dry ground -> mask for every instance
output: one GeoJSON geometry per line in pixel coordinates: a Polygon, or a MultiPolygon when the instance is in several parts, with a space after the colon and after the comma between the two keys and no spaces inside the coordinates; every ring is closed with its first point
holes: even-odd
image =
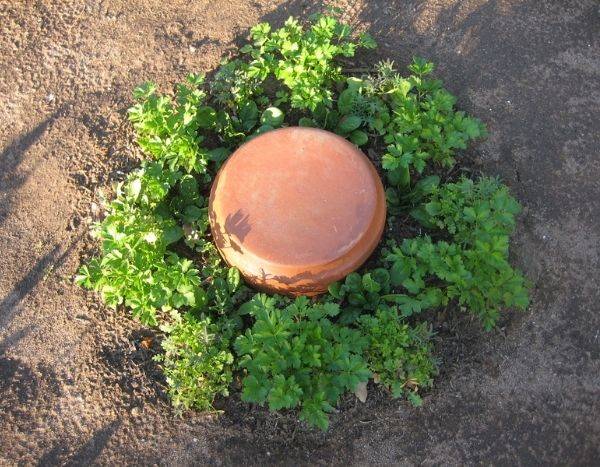
{"type": "Polygon", "coordinates": [[[376,56],[361,57],[361,66],[388,56],[404,67],[413,53],[427,57],[439,64],[437,74],[459,98],[459,105],[487,123],[491,136],[467,155],[486,173],[502,176],[525,206],[513,247],[514,260],[534,282],[533,305],[527,313],[507,314],[498,330],[487,334],[464,320],[458,321],[439,351],[445,368],[420,410],[374,393],[364,406],[348,398],[326,435],[306,429],[287,415],[272,415],[237,402],[225,402],[226,415],[216,419],[195,413],[178,420],[166,402],[160,376],[139,340],[149,332],[122,314],[105,309],[93,296],[72,285],[72,277],[91,244],[87,234],[89,221],[98,216],[98,188],[106,187],[136,160],[124,114],[134,84],[153,79],[166,90],[191,70],[211,70],[246,37],[248,27],[263,19],[280,23],[290,14],[302,15],[321,9],[321,2],[290,0],[87,1],[3,0],[0,11],[0,464],[147,464],[384,463],[597,464],[600,454],[600,156],[600,15],[597,1],[436,1],[348,0],[329,2],[343,7],[345,19],[372,33],[381,45],[376,56]]]}

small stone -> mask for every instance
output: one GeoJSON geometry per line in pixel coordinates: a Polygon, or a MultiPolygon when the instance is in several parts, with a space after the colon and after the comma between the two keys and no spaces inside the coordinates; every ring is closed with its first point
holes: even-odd
{"type": "Polygon", "coordinates": [[[100,207],[97,203],[93,202],[92,202],[90,207],[91,211],[93,217],[97,217],[99,216],[101,211],[100,207]]]}
{"type": "Polygon", "coordinates": [[[354,393],[360,402],[365,403],[367,399],[367,382],[360,382],[356,387],[354,393]]]}
{"type": "Polygon", "coordinates": [[[189,48],[189,52],[191,53],[195,53],[197,49],[194,46],[190,45],[189,48]]]}
{"type": "Polygon", "coordinates": [[[139,407],[134,407],[131,411],[131,415],[135,417],[138,417],[141,413],[141,411],[139,407]]]}
{"type": "Polygon", "coordinates": [[[46,97],[46,102],[49,103],[53,102],[55,99],[55,95],[53,93],[49,93],[46,97]]]}

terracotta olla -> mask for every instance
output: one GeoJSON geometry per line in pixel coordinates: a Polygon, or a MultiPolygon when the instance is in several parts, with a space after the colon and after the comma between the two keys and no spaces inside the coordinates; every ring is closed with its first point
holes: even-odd
{"type": "Polygon", "coordinates": [[[326,291],[329,284],[342,278],[360,266],[375,249],[383,232],[386,214],[385,195],[381,181],[373,165],[357,147],[340,136],[320,129],[291,127],[268,132],[245,143],[228,159],[219,172],[212,187],[209,204],[211,230],[217,247],[228,264],[238,268],[249,284],[266,291],[288,295],[315,295],[326,291]]]}

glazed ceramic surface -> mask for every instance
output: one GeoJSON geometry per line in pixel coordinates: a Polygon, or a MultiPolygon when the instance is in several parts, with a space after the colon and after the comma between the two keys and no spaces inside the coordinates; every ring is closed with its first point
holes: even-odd
{"type": "Polygon", "coordinates": [[[338,135],[320,129],[291,127],[268,132],[245,143],[228,159],[219,172],[212,187],[209,204],[211,230],[218,249],[228,264],[236,266],[251,285],[267,291],[290,295],[314,295],[325,291],[329,285],[359,267],[375,249],[383,232],[386,214],[384,189],[376,170],[366,156],[354,145],[338,135]]]}

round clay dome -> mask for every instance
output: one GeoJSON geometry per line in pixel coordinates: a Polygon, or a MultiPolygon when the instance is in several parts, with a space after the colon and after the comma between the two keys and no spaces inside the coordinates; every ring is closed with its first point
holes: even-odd
{"type": "Polygon", "coordinates": [[[210,225],[216,245],[226,262],[238,268],[249,284],[266,291],[288,295],[315,295],[326,291],[328,286],[358,268],[371,254],[381,238],[386,218],[385,194],[379,175],[367,157],[354,145],[338,135],[320,129],[291,127],[268,132],[249,141],[234,152],[220,170],[213,184],[209,203],[210,225]]]}

